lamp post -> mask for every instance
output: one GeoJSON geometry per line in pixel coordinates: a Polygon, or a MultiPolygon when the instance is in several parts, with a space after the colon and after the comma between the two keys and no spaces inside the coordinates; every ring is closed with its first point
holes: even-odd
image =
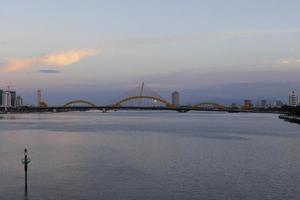
{"type": "Polygon", "coordinates": [[[26,147],[24,150],[24,158],[20,161],[22,161],[22,164],[24,164],[25,178],[25,194],[27,194],[27,176],[28,164],[29,164],[31,160],[28,156],[27,154],[28,152],[26,147]]]}

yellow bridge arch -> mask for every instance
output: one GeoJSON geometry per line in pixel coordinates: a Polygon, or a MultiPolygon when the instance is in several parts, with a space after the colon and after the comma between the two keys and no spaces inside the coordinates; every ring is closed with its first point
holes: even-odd
{"type": "Polygon", "coordinates": [[[84,100],[73,100],[69,102],[63,105],[65,106],[62,107],[69,107],[70,105],[77,104],[85,104],[92,107],[98,107],[96,105],[91,102],[84,100]]]}
{"type": "Polygon", "coordinates": [[[225,108],[226,107],[222,105],[214,102],[202,102],[197,104],[196,104],[191,107],[194,108],[201,108],[206,106],[210,106],[217,109],[224,110],[225,108]]]}
{"type": "Polygon", "coordinates": [[[121,100],[115,103],[113,106],[117,107],[121,107],[121,104],[128,101],[136,99],[149,99],[158,101],[166,105],[166,107],[172,107],[172,104],[169,102],[159,97],[149,96],[130,96],[132,97],[128,97],[121,100]]]}

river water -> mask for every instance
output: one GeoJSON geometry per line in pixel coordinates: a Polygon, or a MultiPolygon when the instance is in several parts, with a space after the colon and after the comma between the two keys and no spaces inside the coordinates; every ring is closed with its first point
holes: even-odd
{"type": "Polygon", "coordinates": [[[289,123],[279,119],[276,114],[264,114],[197,112],[182,113],[170,112],[124,112],[107,113],[95,112],[79,112],[48,114],[20,114],[0,115],[0,199],[27,199],[32,200],[49,199],[53,200],[102,199],[112,200],[121,199],[129,200],[138,199],[170,199],[241,200],[267,200],[300,199],[300,125],[289,123]],[[21,162],[24,147],[28,147],[31,160],[29,167],[28,176],[29,184],[27,197],[24,196],[24,172],[21,162]]]}

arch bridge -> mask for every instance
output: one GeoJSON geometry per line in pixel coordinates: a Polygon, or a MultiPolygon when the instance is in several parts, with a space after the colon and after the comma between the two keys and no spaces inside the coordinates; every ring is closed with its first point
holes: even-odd
{"type": "Polygon", "coordinates": [[[78,99],[79,100],[73,100],[63,105],[63,107],[70,107],[72,105],[80,104],[84,104],[91,107],[98,107],[93,103],[91,102],[86,100],[82,100],[78,99]]]}
{"type": "Polygon", "coordinates": [[[224,106],[221,104],[213,102],[203,102],[196,104],[191,107],[194,109],[205,108],[209,107],[210,108],[221,110],[225,110],[226,109],[225,106],[224,106]]]}
{"type": "Polygon", "coordinates": [[[142,95],[138,96],[131,96],[124,98],[120,100],[111,106],[116,107],[121,107],[123,103],[130,102],[128,101],[139,99],[148,99],[152,100],[157,101],[163,104],[167,107],[170,108],[174,106],[169,102],[160,97],[153,96],[149,96],[142,95]]]}

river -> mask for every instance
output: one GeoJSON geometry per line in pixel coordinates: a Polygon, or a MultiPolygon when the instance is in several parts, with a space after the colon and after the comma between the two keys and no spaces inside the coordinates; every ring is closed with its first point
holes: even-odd
{"type": "Polygon", "coordinates": [[[211,112],[192,112],[186,113],[166,112],[121,111],[108,113],[96,112],[78,112],[47,114],[20,114],[0,115],[0,199],[19,199],[38,200],[42,199],[65,200],[103,199],[112,200],[120,199],[125,200],[141,199],[170,200],[201,199],[210,200],[280,200],[284,199],[295,200],[300,198],[300,125],[289,123],[279,119],[277,114],[233,113],[211,112]],[[25,146],[28,148],[31,160],[28,173],[28,196],[24,197],[24,173],[21,160],[25,146]]]}

